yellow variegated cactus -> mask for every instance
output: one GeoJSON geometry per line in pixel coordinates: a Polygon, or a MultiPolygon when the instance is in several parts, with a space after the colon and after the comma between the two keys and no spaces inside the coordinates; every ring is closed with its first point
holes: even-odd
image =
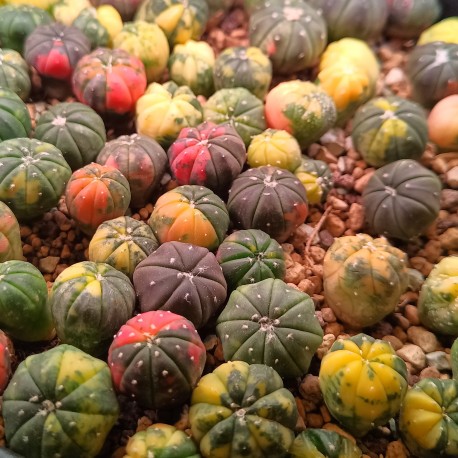
{"type": "Polygon", "coordinates": [[[458,337],[458,256],[449,256],[441,260],[433,269],[424,283],[421,290],[418,303],[418,308],[421,322],[426,327],[434,331],[458,337]]]}
{"type": "Polygon", "coordinates": [[[424,45],[430,43],[439,41],[441,42],[458,44],[458,36],[457,32],[458,26],[458,17],[448,17],[426,29],[420,36],[417,45],[424,45]]]}
{"type": "Polygon", "coordinates": [[[378,322],[394,310],[408,283],[407,256],[404,252],[390,245],[385,238],[373,238],[365,234],[358,234],[354,236],[346,236],[337,238],[326,253],[323,266],[324,291],[327,304],[331,307],[338,318],[345,323],[355,328],[360,328],[370,326],[378,322]]]}
{"type": "Polygon", "coordinates": [[[350,338],[337,340],[323,359],[321,365],[319,376],[320,387],[327,407],[332,415],[350,432],[356,436],[363,436],[373,428],[384,424],[397,414],[407,389],[407,370],[406,365],[402,359],[396,355],[390,343],[381,340],[377,340],[365,334],[359,334],[350,338]]]}

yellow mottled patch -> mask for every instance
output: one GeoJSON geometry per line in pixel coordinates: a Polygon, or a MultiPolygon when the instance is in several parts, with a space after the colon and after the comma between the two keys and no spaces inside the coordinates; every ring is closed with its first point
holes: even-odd
{"type": "Polygon", "coordinates": [[[106,28],[110,37],[110,42],[112,42],[117,35],[121,32],[123,25],[122,19],[119,13],[113,6],[109,5],[102,5],[96,9],[96,16],[101,25],[106,28]]]}
{"type": "Polygon", "coordinates": [[[58,278],[58,282],[63,283],[67,282],[74,279],[82,279],[88,276],[88,272],[86,268],[83,263],[77,263],[67,268],[60,274],[58,278]]]}
{"type": "Polygon", "coordinates": [[[39,194],[41,190],[41,186],[40,181],[31,179],[27,181],[27,185],[26,190],[25,203],[28,205],[32,205],[36,203],[40,198],[39,194]]]}
{"type": "Polygon", "coordinates": [[[184,5],[180,4],[175,4],[166,9],[156,17],[155,21],[167,34],[171,34],[175,29],[179,23],[183,15],[184,9],[184,5]]]}
{"type": "Polygon", "coordinates": [[[56,386],[62,385],[66,388],[69,383],[72,385],[80,385],[85,383],[85,382],[93,377],[105,367],[104,362],[91,357],[90,356],[80,352],[67,351],[63,353],[61,360],[59,372],[56,381],[56,386]]]}
{"type": "Polygon", "coordinates": [[[220,397],[222,393],[227,393],[227,389],[223,381],[220,377],[214,373],[210,373],[201,378],[197,386],[194,390],[192,396],[191,404],[204,403],[215,405],[220,405],[221,401],[220,397]]]}

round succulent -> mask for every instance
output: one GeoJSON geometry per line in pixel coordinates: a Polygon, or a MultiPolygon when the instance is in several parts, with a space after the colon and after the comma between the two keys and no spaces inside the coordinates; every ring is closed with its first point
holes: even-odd
{"type": "Polygon", "coordinates": [[[388,36],[406,39],[416,38],[426,29],[436,22],[441,14],[441,4],[440,0],[411,0],[400,2],[393,0],[388,0],[388,18],[385,30],[388,36]]]}
{"type": "Polygon", "coordinates": [[[119,417],[119,405],[113,389],[109,368],[105,362],[95,358],[70,345],[62,344],[56,347],[38,354],[31,355],[21,362],[3,396],[2,414],[5,425],[5,434],[8,447],[22,456],[30,456],[44,458],[58,455],[71,457],[86,456],[97,456],[102,449],[107,436],[119,417]]]}
{"type": "Polygon", "coordinates": [[[57,0],[52,7],[52,13],[55,21],[65,25],[70,26],[79,14],[86,8],[92,7],[89,0],[57,0]]]}
{"type": "Polygon", "coordinates": [[[227,237],[218,248],[216,258],[221,267],[230,290],[234,290],[239,286],[246,284],[252,284],[270,278],[277,278],[283,280],[286,272],[285,261],[285,256],[281,245],[264,232],[258,229],[236,231],[227,237]]]}
{"type": "Polygon", "coordinates": [[[53,144],[61,151],[65,159],[73,171],[86,165],[93,161],[99,152],[104,147],[106,140],[106,131],[104,123],[101,117],[91,108],[81,103],[75,102],[65,102],[52,106],[39,117],[35,129],[35,137],[39,140],[53,144]]]}
{"type": "Polygon", "coordinates": [[[178,458],[201,458],[194,441],[184,432],[171,425],[156,423],[143,430],[136,433],[130,438],[126,446],[125,454],[125,458],[137,458],[144,456],[144,452],[153,456],[165,456],[169,453],[178,458]]]}
{"type": "Polygon", "coordinates": [[[56,22],[46,25],[38,26],[26,39],[24,47],[24,56],[27,63],[36,69],[40,76],[54,80],[69,82],[70,81],[74,70],[79,60],[84,56],[90,52],[90,43],[88,38],[76,27],[68,26],[56,22]]]}
{"type": "Polygon", "coordinates": [[[332,430],[309,428],[301,432],[296,438],[290,450],[292,458],[316,457],[337,458],[361,458],[362,452],[360,448],[350,439],[332,430]]]}
{"type": "Polygon", "coordinates": [[[97,12],[95,8],[84,8],[79,14],[72,23],[72,25],[82,31],[90,41],[91,45],[91,49],[95,49],[99,47],[107,47],[110,43],[110,36],[107,29],[100,22],[97,17],[97,12]]]}
{"type": "Polygon", "coordinates": [[[6,387],[13,372],[12,367],[12,362],[14,355],[14,349],[12,341],[9,338],[4,332],[0,330],[0,395],[2,395],[6,387]]]}
{"type": "Polygon", "coordinates": [[[247,150],[247,162],[250,167],[257,167],[269,165],[274,166],[288,170],[292,172],[301,164],[301,149],[296,139],[285,130],[268,129],[263,132],[253,137],[251,142],[247,150]]]}
{"type": "Polygon", "coordinates": [[[106,221],[99,225],[89,244],[88,251],[88,257],[89,261],[106,263],[110,265],[131,278],[137,265],[160,246],[150,227],[142,221],[139,221],[127,216],[120,217],[106,221]]]}
{"type": "Polygon", "coordinates": [[[154,310],[168,310],[189,319],[198,329],[205,325],[226,299],[227,285],[220,267],[214,255],[205,248],[186,243],[176,242],[166,242],[139,264],[134,272],[133,281],[142,312],[154,310]]]}
{"type": "Polygon", "coordinates": [[[73,73],[72,81],[73,91],[77,99],[84,104],[88,105],[101,115],[124,115],[133,113],[135,109],[135,103],[144,92],[147,84],[144,65],[141,60],[122,49],[98,48],[80,59],[73,73]]]}
{"type": "Polygon", "coordinates": [[[171,81],[162,85],[157,83],[153,83],[149,85],[145,93],[138,101],[136,105],[136,127],[138,133],[152,138],[167,149],[178,136],[183,128],[188,127],[194,127],[201,123],[203,118],[201,105],[194,93],[186,86],[179,86],[175,83],[171,81]]]}
{"type": "Polygon", "coordinates": [[[439,151],[448,152],[458,152],[458,125],[454,122],[458,115],[458,93],[444,98],[436,104],[430,112],[428,118],[428,122],[429,140],[432,142],[438,147],[439,151]]]}
{"type": "Polygon", "coordinates": [[[370,226],[375,233],[385,236],[407,240],[417,236],[424,232],[428,227],[438,217],[440,206],[440,193],[442,186],[440,181],[435,173],[427,169],[414,160],[404,159],[386,165],[377,170],[369,181],[363,192],[363,202],[366,218],[370,226]]]}
{"type": "Polygon", "coordinates": [[[99,7],[105,5],[109,5],[114,7],[118,11],[122,18],[123,22],[131,21],[135,14],[142,1],[143,0],[91,0],[91,2],[94,6],[99,7]]]}
{"type": "Polygon", "coordinates": [[[55,334],[53,322],[49,305],[47,301],[48,297],[48,290],[46,282],[40,271],[33,264],[20,260],[8,260],[0,263],[0,288],[2,292],[0,303],[0,328],[13,338],[28,342],[35,342],[53,339],[55,334]]]}
{"type": "Polygon", "coordinates": [[[143,135],[134,134],[130,135],[123,135],[106,143],[96,158],[96,162],[102,165],[116,168],[122,173],[129,183],[131,195],[130,205],[135,208],[140,208],[148,203],[159,186],[165,172],[167,164],[167,154],[157,141],[143,135]]]}
{"type": "Polygon", "coordinates": [[[165,32],[171,48],[177,44],[183,44],[190,40],[199,40],[205,29],[208,18],[208,6],[205,0],[188,0],[184,2],[180,0],[144,0],[137,11],[135,17],[135,21],[143,20],[147,22],[156,23],[165,32]]]}
{"type": "Polygon", "coordinates": [[[400,411],[399,422],[399,428],[402,438],[412,455],[421,458],[434,458],[440,456],[449,457],[458,456],[458,422],[456,416],[456,406],[458,402],[458,383],[455,379],[445,380],[430,378],[424,378],[415,384],[406,394],[400,411]]]}
{"type": "MultiPolygon", "coordinates": [[[[24,102],[28,99],[31,89],[31,82],[29,74],[29,68],[26,62],[18,52],[11,49],[0,49],[0,87],[10,89],[20,97],[24,102]]],[[[0,9],[0,15],[1,13],[1,7],[0,9]]]]}
{"type": "Polygon", "coordinates": [[[271,90],[266,97],[265,114],[268,126],[272,128],[285,130],[294,136],[302,148],[306,148],[316,141],[334,125],[337,119],[337,113],[334,101],[322,88],[308,81],[294,80],[280,83],[271,90]]]}
{"type": "Polygon", "coordinates": [[[240,87],[230,89],[220,89],[208,99],[204,107],[204,116],[207,121],[219,124],[229,122],[236,130],[243,140],[246,146],[250,144],[252,137],[260,133],[266,129],[263,102],[245,88],[240,87]]]}
{"type": "Polygon", "coordinates": [[[170,78],[179,85],[188,86],[197,95],[201,95],[208,97],[214,92],[213,73],[213,69],[215,62],[215,55],[213,49],[208,43],[201,41],[188,40],[185,44],[177,44],[173,49],[168,64],[170,78]]]}
{"type": "Polygon", "coordinates": [[[433,42],[419,46],[416,46],[410,54],[408,59],[406,71],[412,86],[412,94],[413,98],[424,106],[430,108],[436,103],[447,96],[454,94],[458,94],[458,43],[433,42]]]}
{"type": "Polygon", "coordinates": [[[245,171],[235,179],[229,191],[229,198],[226,204],[233,224],[242,229],[261,229],[279,242],[284,242],[305,219],[308,213],[308,209],[305,189],[297,178],[290,171],[270,166],[263,166],[245,171]]]}
{"type": "MultiPolygon", "coordinates": [[[[438,42],[451,43],[458,44],[458,39],[456,35],[456,28],[458,24],[458,18],[455,13],[450,16],[452,17],[446,17],[437,23],[432,25],[424,31],[420,36],[417,42],[418,46],[434,42],[438,42]]],[[[445,4],[446,0],[442,0],[441,3],[445,11],[445,4]]],[[[447,3],[451,5],[451,1],[447,3]]],[[[448,7],[453,9],[453,6],[448,7]]]]}
{"type": "Polygon", "coordinates": [[[334,183],[333,176],[328,164],[324,161],[311,159],[303,154],[299,166],[294,170],[294,174],[305,187],[307,197],[307,201],[311,204],[318,204],[323,202],[326,198],[328,193],[332,188],[334,183]]]}
{"type": "Polygon", "coordinates": [[[286,5],[274,2],[275,3],[265,5],[251,14],[249,22],[249,37],[250,45],[258,47],[267,54],[272,62],[273,72],[277,74],[290,74],[303,70],[316,64],[327,43],[326,23],[320,13],[306,2],[298,2],[293,5],[286,5]]]}
{"type": "Polygon", "coordinates": [[[345,37],[352,37],[364,40],[369,40],[378,38],[381,34],[385,26],[388,16],[388,7],[387,2],[376,0],[367,0],[362,2],[359,0],[308,0],[309,4],[320,9],[326,22],[327,26],[329,41],[335,41],[345,37]]]}
{"type": "Polygon", "coordinates": [[[233,126],[228,123],[217,125],[210,122],[206,122],[194,128],[186,128],[182,129],[177,139],[169,148],[168,153],[170,168],[179,185],[184,185],[188,184],[205,186],[220,195],[225,196],[232,182],[241,172],[246,160],[246,151],[244,143],[233,126]]]}
{"type": "Polygon", "coordinates": [[[16,93],[12,89],[5,87],[0,87],[0,143],[5,140],[28,137],[32,129],[31,117],[26,105],[16,93]]]}
{"type": "Polygon", "coordinates": [[[206,357],[205,347],[194,326],[190,321],[179,315],[166,311],[150,311],[136,316],[123,325],[115,336],[109,350],[108,361],[115,389],[119,392],[135,399],[138,404],[147,409],[167,408],[185,402],[189,397],[204,369],[206,357]]]}
{"type": "Polygon", "coordinates": [[[272,79],[272,65],[269,58],[258,48],[254,46],[246,47],[242,46],[236,47],[229,47],[223,50],[217,57],[214,65],[213,74],[214,83],[216,90],[227,88],[243,87],[247,89],[262,100],[267,93],[272,79]]]}
{"type": "Polygon", "coordinates": [[[0,263],[10,260],[23,260],[23,251],[19,224],[17,218],[8,206],[4,203],[0,201],[0,263]]]}
{"type": "Polygon", "coordinates": [[[0,142],[0,200],[6,203],[20,221],[30,220],[41,216],[57,204],[71,175],[71,169],[58,148],[51,144],[28,138],[18,138],[0,142]]]}
{"type": "Polygon", "coordinates": [[[193,438],[198,442],[201,454],[206,458],[214,457],[216,453],[221,457],[240,456],[266,456],[280,458],[285,458],[294,439],[294,429],[298,416],[298,412],[294,398],[290,391],[284,388],[282,379],[272,367],[260,364],[250,364],[240,361],[233,361],[220,365],[212,372],[202,377],[192,394],[189,418],[193,438]],[[231,450],[227,454],[220,451],[231,450]]]}
{"type": "Polygon", "coordinates": [[[458,337],[458,314],[456,309],[458,302],[458,256],[449,256],[442,259],[432,270],[423,284],[420,293],[418,301],[418,310],[421,322],[425,327],[439,333],[458,337]]]}
{"type": "Polygon", "coordinates": [[[228,361],[240,360],[252,364],[265,364],[272,367],[283,377],[301,377],[307,372],[314,354],[323,341],[323,332],[315,313],[314,304],[310,296],[287,285],[282,280],[269,278],[256,283],[239,286],[230,296],[227,304],[217,319],[216,331],[222,343],[224,359],[228,361]]]}
{"type": "Polygon", "coordinates": [[[425,110],[418,104],[397,96],[379,97],[368,102],[357,111],[352,123],[352,138],[354,146],[368,164],[377,167],[402,159],[413,159],[418,160],[424,152],[428,138],[428,128],[425,110]]]}
{"type": "Polygon", "coordinates": [[[29,4],[13,4],[0,7],[0,39],[1,47],[5,49],[11,49],[16,51],[23,55],[24,45],[26,39],[35,28],[41,25],[50,24],[53,20],[49,13],[43,9],[29,4]]]}
{"type": "Polygon", "coordinates": [[[383,238],[374,239],[367,234],[359,234],[355,236],[345,236],[335,239],[325,256],[323,266],[323,284],[327,304],[331,307],[339,319],[352,327],[359,328],[373,325],[395,310],[401,296],[405,291],[408,284],[407,255],[397,248],[393,247],[383,238]]]}
{"type": "Polygon", "coordinates": [[[116,35],[113,44],[115,48],[123,49],[143,62],[148,83],[160,80],[166,68],[170,50],[168,45],[167,38],[161,28],[156,24],[143,21],[138,21],[134,22],[129,22],[124,25],[120,33],[116,35]]]}
{"type": "Polygon", "coordinates": [[[190,243],[213,250],[218,247],[225,237],[229,226],[229,216],[224,201],[209,189],[205,187],[196,185],[183,185],[165,193],[158,199],[148,222],[160,243],[175,241],[190,243]]]}
{"type": "Polygon", "coordinates": [[[322,360],[319,375],[319,382],[326,406],[331,414],[353,435],[359,437],[363,436],[372,429],[385,424],[398,413],[408,387],[407,378],[408,374],[405,362],[396,354],[389,342],[375,339],[365,334],[359,334],[352,337],[337,340],[322,360]]]}
{"type": "Polygon", "coordinates": [[[62,342],[74,345],[84,351],[95,356],[105,354],[113,338],[114,333],[132,316],[135,304],[135,292],[128,277],[108,264],[88,261],[83,261],[70,266],[61,272],[54,282],[49,295],[49,302],[58,337],[62,342]]]}

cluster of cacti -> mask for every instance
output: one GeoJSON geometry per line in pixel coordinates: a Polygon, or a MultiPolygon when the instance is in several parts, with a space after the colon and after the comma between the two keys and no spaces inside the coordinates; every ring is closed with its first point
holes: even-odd
{"type": "Polygon", "coordinates": [[[127,458],[356,457],[372,453],[364,436],[372,431],[383,438],[374,455],[393,439],[414,457],[458,456],[458,345],[457,282],[455,197],[458,142],[458,16],[439,21],[441,0],[59,0],[0,0],[0,37],[0,395],[0,411],[7,449],[0,448],[0,456],[75,458],[115,455],[127,458]],[[426,353],[418,363],[409,352],[426,353]]]}

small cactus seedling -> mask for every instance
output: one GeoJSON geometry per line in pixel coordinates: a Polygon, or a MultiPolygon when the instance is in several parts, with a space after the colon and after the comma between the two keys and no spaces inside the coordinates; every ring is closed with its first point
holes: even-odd
{"type": "Polygon", "coordinates": [[[62,344],[50,350],[29,357],[20,364],[4,393],[2,413],[5,424],[5,434],[8,447],[15,452],[30,458],[69,457],[94,457],[99,453],[109,432],[119,416],[119,406],[114,392],[109,369],[105,362],[92,357],[70,345],[62,344]]]}
{"type": "Polygon", "coordinates": [[[133,279],[134,287],[139,300],[141,312],[145,312],[153,310],[168,310],[183,316],[191,321],[198,328],[203,327],[224,302],[227,294],[227,284],[221,269],[214,255],[205,248],[194,245],[177,242],[166,242],[139,264],[134,272],[133,279]]]}
{"type": "Polygon", "coordinates": [[[206,350],[195,328],[191,322],[179,315],[166,311],[150,311],[136,316],[123,325],[116,335],[109,350],[108,361],[115,387],[119,392],[131,396],[144,408],[163,408],[185,402],[202,374],[206,358],[206,350]]]}
{"type": "Polygon", "coordinates": [[[312,299],[306,294],[288,286],[282,280],[270,278],[254,284],[241,286],[232,293],[224,310],[218,318],[216,330],[222,342],[225,361],[236,360],[244,361],[250,364],[265,364],[271,366],[283,377],[301,377],[307,372],[312,358],[316,350],[322,342],[323,332],[317,318],[314,314],[315,310],[312,299]]]}

